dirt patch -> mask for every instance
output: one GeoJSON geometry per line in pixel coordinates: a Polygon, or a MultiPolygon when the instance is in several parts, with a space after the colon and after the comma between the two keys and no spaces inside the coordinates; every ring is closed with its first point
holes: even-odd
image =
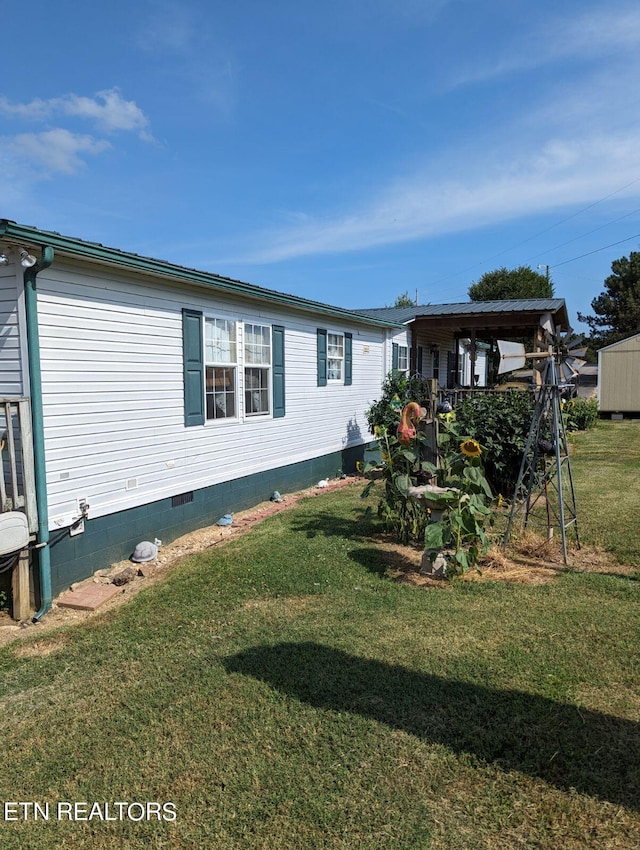
{"type": "MultiPolygon", "coordinates": [[[[316,486],[290,494],[283,494],[283,502],[263,502],[248,510],[234,513],[232,526],[221,526],[213,525],[193,531],[159,548],[157,558],[139,566],[142,573],[125,585],[115,597],[93,612],[80,611],[58,607],[55,599],[51,609],[38,624],[33,624],[30,620],[18,625],[5,612],[0,612],[0,645],[37,634],[42,635],[63,626],[85,621],[122,604],[132,598],[142,589],[164,579],[174,566],[187,557],[238,538],[269,517],[293,507],[302,499],[319,496],[354,483],[360,479],[348,477],[344,479],[332,480],[323,489],[316,486]]],[[[113,576],[132,565],[131,560],[125,560],[98,571],[94,576],[71,587],[81,587],[90,582],[110,583],[113,576]]],[[[43,656],[62,648],[63,643],[51,640],[44,642],[38,641],[17,651],[25,656],[43,656]]]]}
{"type": "MultiPolygon", "coordinates": [[[[465,581],[502,581],[532,585],[545,583],[569,572],[588,572],[625,577],[637,576],[637,568],[620,564],[608,553],[595,547],[572,548],[568,553],[568,564],[564,563],[560,544],[526,533],[505,550],[496,545],[478,563],[479,570],[471,569],[461,579],[465,581]]],[[[412,547],[408,547],[382,540],[378,544],[388,557],[388,575],[396,581],[426,588],[452,588],[451,582],[420,575],[422,551],[412,547]]]]}

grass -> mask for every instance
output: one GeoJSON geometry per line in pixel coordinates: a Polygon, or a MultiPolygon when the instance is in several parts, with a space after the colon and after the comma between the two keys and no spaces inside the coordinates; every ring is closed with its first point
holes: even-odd
{"type": "MultiPolygon", "coordinates": [[[[267,521],[234,542],[184,561],[167,580],[92,622],[9,645],[0,651],[0,722],[4,743],[0,764],[2,800],[50,802],[50,820],[0,821],[0,847],[10,848],[211,848],[223,850],[457,850],[529,848],[637,848],[640,844],[640,729],[638,581],[618,576],[568,572],[549,584],[533,586],[493,582],[457,583],[449,591],[422,590],[389,581],[357,486],[307,500],[267,521]],[[57,821],[56,801],[89,802],[173,802],[176,821],[57,821]]],[[[618,481],[630,464],[620,452],[608,451],[620,424],[603,423],[595,433],[576,437],[574,466],[580,507],[593,494],[591,453],[603,452],[618,481]]],[[[635,545],[624,533],[601,537],[599,512],[585,512],[583,537],[609,544],[621,557],[635,545]]],[[[624,445],[631,445],[633,432],[624,430],[624,445]]]]}
{"type": "Polygon", "coordinates": [[[577,484],[577,499],[580,525],[586,542],[600,546],[614,553],[621,562],[640,566],[640,420],[628,420],[617,422],[602,420],[592,430],[574,435],[572,440],[575,450],[572,465],[577,484]]]}

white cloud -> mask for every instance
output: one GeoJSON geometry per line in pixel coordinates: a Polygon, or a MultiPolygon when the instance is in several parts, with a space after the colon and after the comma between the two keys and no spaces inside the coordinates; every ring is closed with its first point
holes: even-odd
{"type": "Polygon", "coordinates": [[[2,145],[6,153],[35,166],[46,176],[57,173],[72,174],[82,169],[86,164],[80,155],[96,155],[111,147],[108,141],[95,139],[91,136],[72,133],[65,129],[58,128],[40,133],[28,133],[20,134],[9,139],[5,138],[2,145]]]}
{"type": "Polygon", "coordinates": [[[418,174],[391,184],[378,195],[362,202],[360,208],[335,217],[317,218],[258,235],[259,246],[243,262],[272,263],[306,255],[339,253],[399,243],[473,229],[520,217],[587,202],[631,181],[640,173],[640,131],[621,135],[590,138],[553,138],[537,151],[521,150],[510,157],[497,151],[493,163],[481,159],[473,163],[461,156],[459,166],[449,168],[450,178],[440,178],[435,172],[418,174]]]}
{"type": "Polygon", "coordinates": [[[596,59],[608,54],[617,59],[628,54],[634,54],[640,46],[640,7],[636,4],[621,3],[586,10],[581,16],[557,17],[545,21],[544,27],[517,36],[510,41],[517,42],[517,49],[508,50],[492,64],[463,71],[454,81],[454,85],[474,83],[571,59],[596,59]]]}
{"type": "Polygon", "coordinates": [[[109,133],[118,131],[137,132],[143,138],[150,141],[149,122],[147,117],[134,101],[124,99],[117,88],[97,92],[93,97],[82,96],[72,93],[48,100],[36,99],[24,104],[12,103],[5,97],[0,97],[0,112],[10,116],[33,122],[41,121],[62,115],[77,117],[89,120],[100,130],[109,133]]]}
{"type": "Polygon", "coordinates": [[[68,115],[83,117],[94,121],[99,127],[107,132],[122,131],[136,131],[147,138],[149,122],[143,111],[133,102],[124,100],[116,88],[96,93],[93,98],[71,94],[59,100],[59,106],[62,112],[68,115]]]}

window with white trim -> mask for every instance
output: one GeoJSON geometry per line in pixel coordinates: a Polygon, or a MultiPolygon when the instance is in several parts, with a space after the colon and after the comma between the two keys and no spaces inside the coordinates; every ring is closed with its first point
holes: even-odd
{"type": "Polygon", "coordinates": [[[408,362],[408,347],[400,345],[398,347],[398,370],[407,372],[409,367],[408,362]]]}
{"type": "Polygon", "coordinates": [[[327,335],[327,379],[330,381],[342,381],[344,374],[344,335],[329,332],[327,335]]]}
{"type": "Polygon", "coordinates": [[[237,371],[238,361],[237,338],[237,323],[232,320],[216,318],[205,318],[205,381],[206,415],[207,420],[238,418],[237,402],[237,371]]]}
{"type": "Polygon", "coordinates": [[[266,415],[270,414],[271,356],[271,327],[252,323],[244,323],[244,378],[245,412],[247,416],[266,415]]]}

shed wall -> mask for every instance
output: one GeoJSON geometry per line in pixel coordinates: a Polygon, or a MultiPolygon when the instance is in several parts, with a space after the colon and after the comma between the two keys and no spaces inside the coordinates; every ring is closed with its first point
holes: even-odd
{"type": "Polygon", "coordinates": [[[640,413],[640,334],[619,343],[599,351],[598,388],[600,408],[601,412],[640,413]]]}

